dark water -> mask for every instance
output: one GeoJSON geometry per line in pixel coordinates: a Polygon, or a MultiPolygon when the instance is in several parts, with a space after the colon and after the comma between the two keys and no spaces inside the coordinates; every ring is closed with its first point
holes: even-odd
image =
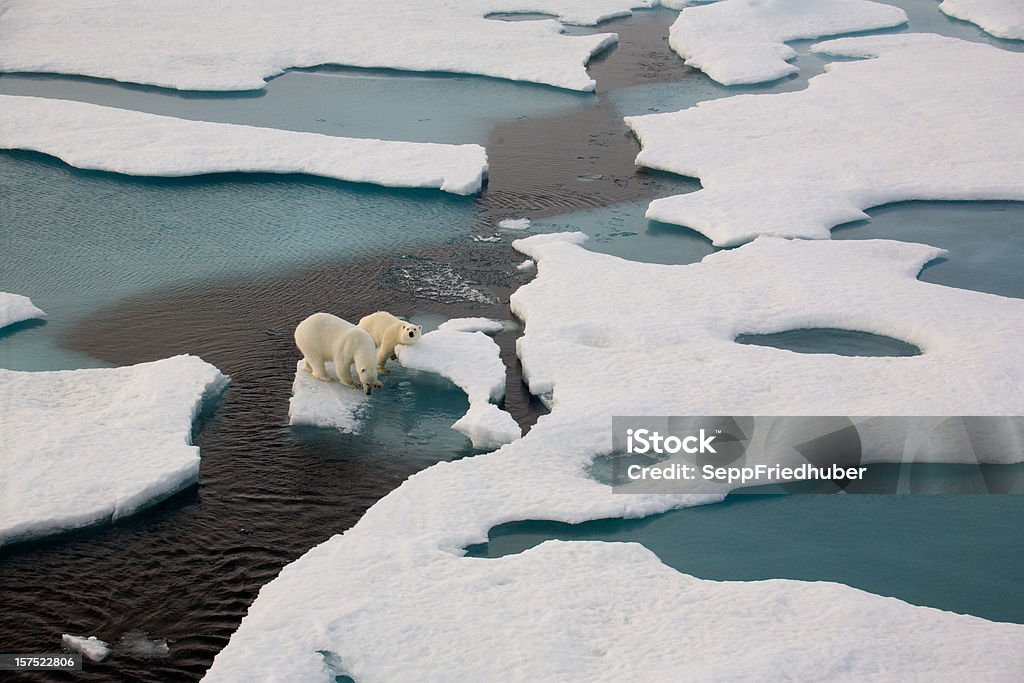
{"type": "Polygon", "coordinates": [[[530,521],[500,525],[491,530],[488,543],[468,547],[467,554],[474,557],[497,557],[517,553],[550,539],[643,543],[667,565],[704,579],[746,581],[780,578],[839,582],[880,595],[896,597],[913,604],[980,616],[991,620],[1024,623],[1024,562],[1024,539],[1018,529],[1024,507],[1024,495],[1005,494],[881,495],[732,495],[721,504],[678,510],[638,520],[609,519],[571,525],[554,522],[530,521]]]}
{"type": "MultiPolygon", "coordinates": [[[[473,242],[471,232],[489,232],[508,212],[535,217],[658,195],[693,183],[644,172],[631,164],[638,147],[604,97],[571,95],[574,115],[546,112],[493,126],[488,141],[492,181],[478,200],[366,187],[300,177],[223,176],[180,180],[136,179],[78,171],[36,154],[0,154],[9,171],[4,189],[17,214],[7,214],[7,244],[24,252],[18,276],[4,274],[16,292],[26,283],[52,289],[39,303],[57,315],[3,338],[5,344],[22,340],[24,354],[7,349],[9,363],[81,365],[128,364],[186,352],[198,355],[231,376],[232,384],[197,434],[202,460],[199,485],[117,524],[0,549],[4,607],[0,612],[0,650],[8,652],[58,651],[61,634],[94,635],[116,645],[112,657],[77,674],[29,674],[24,680],[186,680],[199,678],[233,632],[261,586],[308,549],[352,525],[366,509],[411,474],[434,462],[473,454],[467,439],[447,428],[465,410],[465,397],[447,382],[416,373],[396,370],[376,397],[374,427],[356,438],[324,430],[287,428],[287,404],[297,356],[289,332],[309,312],[324,309],[351,319],[378,308],[422,320],[474,315],[508,318],[507,296],[531,277],[513,268],[522,258],[502,243],[473,242]],[[410,270],[462,283],[462,289],[407,286],[397,274],[410,270]],[[167,640],[169,655],[144,658],[130,644],[144,638],[167,640]],[[50,240],[57,254],[57,271],[30,263],[50,240]],[[83,208],[104,197],[111,215],[97,217],[83,208]],[[578,178],[597,165],[611,172],[596,183],[578,178]],[[32,361],[29,346],[50,346],[32,361]],[[124,268],[133,252],[144,262],[124,268]]],[[[618,82],[697,77],[668,52],[662,37],[672,13],[652,12],[615,23],[623,43],[593,67],[597,78],[618,82]],[[668,66],[656,72],[640,59],[649,53],[668,66]]],[[[496,335],[509,375],[505,408],[527,429],[544,410],[523,386],[514,348],[517,330],[496,335]]],[[[77,81],[76,88],[101,101],[108,84],[77,81]]],[[[156,108],[162,96],[147,90],[141,94],[156,108]]],[[[17,87],[51,88],[45,80],[17,87]]],[[[238,108],[252,100],[232,98],[238,108]]]]}

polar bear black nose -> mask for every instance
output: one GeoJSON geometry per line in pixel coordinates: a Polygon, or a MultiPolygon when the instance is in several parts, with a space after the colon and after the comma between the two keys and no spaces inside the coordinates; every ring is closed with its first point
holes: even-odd
{"type": "Polygon", "coordinates": [[[409,332],[409,337],[412,338],[415,336],[415,333],[412,331],[409,332]]]}

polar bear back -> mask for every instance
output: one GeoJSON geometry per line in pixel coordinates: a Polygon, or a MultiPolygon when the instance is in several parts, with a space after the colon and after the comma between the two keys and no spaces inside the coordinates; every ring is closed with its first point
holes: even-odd
{"type": "Polygon", "coordinates": [[[374,342],[378,347],[382,346],[389,333],[393,333],[393,330],[399,329],[405,322],[387,311],[378,311],[362,318],[359,322],[358,326],[370,334],[374,342]]]}

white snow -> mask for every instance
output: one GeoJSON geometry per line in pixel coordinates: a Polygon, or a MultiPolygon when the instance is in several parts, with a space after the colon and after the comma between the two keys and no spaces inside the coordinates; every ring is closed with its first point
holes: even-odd
{"type": "Polygon", "coordinates": [[[487,334],[494,334],[502,331],[506,329],[507,323],[503,321],[489,318],[477,317],[467,317],[447,320],[438,326],[438,331],[477,332],[475,331],[483,332],[487,334]]]}
{"type": "Polygon", "coordinates": [[[867,59],[831,64],[825,73],[811,79],[805,91],[768,95],[746,95],[705,102],[684,111],[625,118],[643,143],[637,164],[700,178],[703,190],[652,201],[647,218],[688,226],[705,234],[717,245],[736,245],[761,234],[828,239],[831,227],[844,222],[867,218],[863,208],[905,200],[1024,200],[1024,78],[1024,55],[986,45],[928,34],[912,34],[839,39],[818,44],[811,49],[826,54],[867,59]]]}
{"type": "Polygon", "coordinates": [[[1024,361],[1015,350],[1024,333],[1024,301],[923,283],[914,278],[923,263],[943,253],[933,247],[888,241],[791,241],[767,237],[685,267],[637,263],[582,249],[583,234],[543,234],[514,244],[540,264],[538,277],[513,295],[512,309],[527,322],[518,350],[533,393],[553,390],[553,409],[527,435],[490,454],[437,464],[413,476],[371,508],[354,527],[305,554],[266,586],[209,672],[206,681],[324,678],[338,661],[355,680],[538,680],[583,681],[658,680],[962,680],[969,676],[1012,681],[1024,666],[1024,627],[914,606],[825,581],[712,582],[675,572],[637,544],[551,541],[521,554],[497,559],[460,558],[465,545],[484,541],[494,525],[527,518],[577,522],[608,517],[640,517],[679,507],[722,500],[724,489],[714,494],[616,494],[586,474],[594,457],[610,451],[612,415],[1020,415],[1024,409],[1024,361]],[[839,327],[895,336],[920,346],[921,356],[867,358],[809,355],[733,342],[739,332],[769,333],[799,327],[839,327]]]}
{"type": "Polygon", "coordinates": [[[789,60],[796,58],[796,51],[784,43],[788,41],[899,26],[907,21],[906,13],[900,8],[867,0],[723,0],[712,4],[684,8],[670,30],[670,47],[685,59],[685,64],[699,69],[716,81],[726,85],[759,83],[774,80],[799,71],[789,60]]]}
{"type": "Polygon", "coordinates": [[[187,120],[66,100],[19,96],[0,95],[0,149],[27,149],[56,156],[74,167],[145,176],[184,176],[237,171],[277,173],[301,173],[388,186],[437,188],[460,195],[479,191],[488,167],[485,149],[477,145],[457,145],[348,138],[241,125],[187,120]]]}
{"type": "Polygon", "coordinates": [[[565,36],[558,21],[505,22],[485,18],[489,13],[536,12],[555,15],[565,23],[592,25],[609,18],[628,15],[631,8],[652,6],[654,0],[408,0],[399,6],[339,0],[304,0],[298,4],[269,0],[178,0],[170,4],[143,0],[9,0],[0,16],[0,71],[77,74],[186,90],[242,90],[263,88],[265,80],[293,67],[311,67],[325,64],[478,74],[586,91],[595,88],[584,67],[592,54],[617,41],[616,34],[565,36]]]}
{"type": "Polygon", "coordinates": [[[127,367],[47,372],[20,372],[0,369],[0,395],[3,399],[0,427],[0,544],[37,538],[53,533],[119,519],[197,482],[200,462],[199,448],[191,444],[193,423],[204,398],[223,389],[228,379],[211,365],[194,356],[181,356],[127,367]]]}
{"type": "Polygon", "coordinates": [[[402,366],[443,375],[465,391],[469,400],[469,411],[451,426],[470,438],[474,447],[480,449],[496,448],[521,437],[522,431],[513,417],[493,404],[504,397],[506,369],[500,358],[500,348],[484,331],[497,332],[503,327],[501,322],[483,318],[447,320],[438,330],[423,335],[417,344],[396,346],[396,353],[402,366]]]}
{"type": "Polygon", "coordinates": [[[37,318],[45,318],[46,314],[32,303],[28,297],[12,293],[0,292],[0,329],[15,323],[37,318]]]}
{"type": "Polygon", "coordinates": [[[110,645],[94,636],[85,637],[62,634],[62,643],[68,650],[82,654],[90,660],[96,662],[103,661],[110,653],[110,645]]]}
{"type": "Polygon", "coordinates": [[[501,229],[506,230],[521,231],[529,229],[531,222],[529,218],[520,218],[516,219],[510,218],[499,220],[498,227],[501,229]]]}
{"type": "Polygon", "coordinates": [[[1008,39],[1024,40],[1024,3],[1020,0],[943,0],[938,9],[950,17],[974,23],[993,36],[1008,39]]]}
{"type": "Polygon", "coordinates": [[[334,428],[346,433],[358,434],[366,417],[370,399],[362,390],[344,385],[337,381],[333,363],[328,361],[325,365],[328,374],[333,380],[329,382],[317,380],[302,368],[303,361],[299,359],[293,386],[293,394],[289,402],[289,425],[334,428]]]}

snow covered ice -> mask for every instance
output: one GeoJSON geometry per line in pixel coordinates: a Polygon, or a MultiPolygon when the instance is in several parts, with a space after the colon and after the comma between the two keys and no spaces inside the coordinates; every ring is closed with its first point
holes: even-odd
{"type": "Polygon", "coordinates": [[[685,64],[699,69],[716,81],[726,85],[751,84],[774,80],[798,71],[790,61],[796,57],[796,52],[784,42],[792,40],[805,39],[898,26],[907,22],[906,12],[896,7],[867,0],[723,0],[711,4],[684,8],[670,30],[670,47],[685,59],[685,64]]]}
{"type": "Polygon", "coordinates": [[[0,149],[25,149],[50,154],[75,167],[144,176],[186,176],[235,171],[277,173],[303,173],[350,181],[397,187],[435,188],[458,194],[471,194],[479,191],[487,170],[486,151],[480,146],[406,142],[342,137],[240,125],[187,120],[66,100],[0,95],[0,149]]]}
{"type": "Polygon", "coordinates": [[[371,508],[354,527],[313,549],[266,586],[206,677],[210,682],[272,677],[314,679],[337,671],[337,662],[357,681],[502,679],[579,681],[711,679],[865,680],[877,676],[958,680],[980,670],[993,679],[1012,679],[1024,664],[1024,627],[930,609],[827,582],[713,582],[675,572],[639,544],[550,541],[520,554],[496,559],[461,558],[464,546],[485,541],[492,526],[516,520],[553,520],[570,523],[613,517],[640,517],[683,506],[720,501],[726,492],[617,495],[586,472],[595,457],[609,452],[613,415],[1019,415],[1024,408],[1024,362],[1014,350],[1024,331],[1024,301],[919,282],[920,266],[944,252],[929,246],[888,241],[793,241],[767,237],[683,267],[638,263],[582,249],[582,233],[537,235],[514,245],[541,265],[536,279],[513,294],[512,310],[527,323],[518,350],[532,393],[552,392],[552,409],[528,434],[493,453],[436,465],[415,475],[371,508]],[[907,340],[922,348],[921,356],[863,358],[811,355],[734,343],[735,335],[822,326],[863,330],[907,340]],[[674,637],[687,623],[687,644],[682,648],[674,637]]]}
{"type": "Polygon", "coordinates": [[[110,645],[94,636],[85,637],[62,634],[62,643],[69,651],[80,653],[90,660],[96,662],[103,661],[110,653],[110,645]]]}
{"type": "Polygon", "coordinates": [[[370,398],[362,390],[346,386],[337,381],[333,362],[328,361],[324,364],[331,381],[318,380],[303,369],[303,361],[299,359],[293,384],[293,394],[289,403],[289,424],[330,428],[334,428],[346,433],[358,434],[367,416],[370,398]]]}
{"type": "Polygon", "coordinates": [[[705,234],[719,247],[739,244],[762,234],[791,237],[828,238],[833,225],[866,218],[864,208],[906,200],[1024,200],[1024,78],[1024,55],[986,45],[928,34],[911,34],[837,39],[814,45],[815,52],[863,60],[830,64],[826,73],[812,78],[806,91],[769,95],[745,95],[705,102],[684,111],[625,118],[643,144],[636,163],[652,168],[700,178],[703,190],[654,200],[645,215],[650,219],[687,226],[705,234]]]}
{"type": "Polygon", "coordinates": [[[522,431],[511,415],[497,407],[494,403],[504,398],[506,369],[499,356],[499,347],[487,334],[501,331],[504,327],[503,322],[484,318],[466,318],[446,321],[436,330],[423,335],[417,344],[396,347],[396,354],[404,367],[436,373],[449,379],[466,392],[470,404],[468,412],[451,426],[469,437],[474,447],[480,449],[493,449],[520,438],[522,431]]]}
{"type": "Polygon", "coordinates": [[[529,229],[531,222],[528,218],[507,218],[500,221],[499,220],[498,227],[503,230],[520,231],[529,229]]]}
{"type": "Polygon", "coordinates": [[[943,0],[939,7],[942,12],[954,18],[974,23],[993,36],[1008,39],[1024,40],[1024,3],[1019,0],[943,0]]]}
{"type": "Polygon", "coordinates": [[[0,545],[122,518],[159,501],[197,481],[200,461],[199,448],[191,444],[192,426],[204,399],[222,390],[228,379],[211,365],[193,356],[181,356],[127,367],[47,372],[20,372],[0,369],[0,396],[4,397],[0,446],[2,474],[0,488],[0,545]]]}
{"type": "Polygon", "coordinates": [[[35,306],[29,298],[23,295],[0,292],[0,328],[30,319],[45,318],[47,314],[35,306]]]}
{"type": "Polygon", "coordinates": [[[312,67],[324,64],[477,74],[586,91],[595,87],[584,67],[592,54],[616,42],[616,34],[566,36],[557,20],[510,22],[485,18],[490,13],[531,12],[553,14],[566,23],[588,25],[630,13],[631,8],[653,6],[653,0],[411,0],[399,6],[336,0],[305,0],[300,3],[284,3],[274,0],[234,0],[212,3],[201,0],[179,0],[171,4],[136,0],[106,2],[10,0],[0,16],[0,71],[76,74],[185,90],[245,90],[262,88],[265,80],[294,67],[312,67]]]}

